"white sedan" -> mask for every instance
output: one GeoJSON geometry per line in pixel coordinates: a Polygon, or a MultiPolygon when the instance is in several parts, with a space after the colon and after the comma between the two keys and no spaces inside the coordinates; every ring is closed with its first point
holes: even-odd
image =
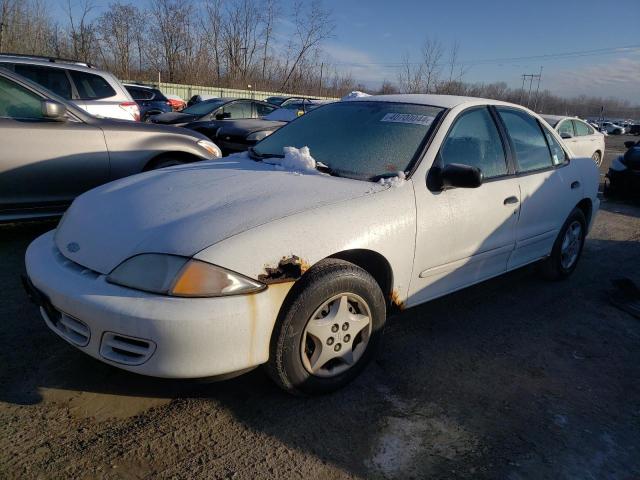
{"type": "Polygon", "coordinates": [[[543,115],[542,118],[548,122],[558,133],[564,141],[565,145],[577,156],[584,157],[591,157],[598,167],[601,165],[604,157],[605,145],[604,135],[586,122],[576,118],[561,116],[543,115]]]}
{"type": "Polygon", "coordinates": [[[27,287],[38,303],[46,324],[62,338],[98,360],[130,371],[152,376],[189,378],[233,374],[265,363],[272,378],[287,391],[305,394],[328,392],[345,384],[361,371],[380,342],[388,313],[416,305],[539,260],[543,271],[551,278],[567,278],[576,268],[586,235],[598,209],[598,172],[591,158],[575,158],[555,133],[535,113],[518,106],[485,99],[430,95],[372,96],[328,104],[296,119],[260,142],[247,154],[141,174],[101,186],[77,198],[56,229],[36,239],[26,251],[27,287]]]}

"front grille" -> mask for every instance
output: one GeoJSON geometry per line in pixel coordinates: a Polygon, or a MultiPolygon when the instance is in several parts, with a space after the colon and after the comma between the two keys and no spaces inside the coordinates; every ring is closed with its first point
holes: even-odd
{"type": "Polygon", "coordinates": [[[123,335],[111,332],[105,332],[103,336],[100,351],[101,356],[112,361],[128,365],[139,365],[145,362],[151,357],[154,352],[156,347],[155,343],[151,341],[123,335]]]}
{"type": "Polygon", "coordinates": [[[64,338],[70,342],[78,346],[83,347],[89,343],[90,337],[90,329],[85,323],[58,310],[50,304],[40,306],[41,313],[47,324],[64,338]]]}

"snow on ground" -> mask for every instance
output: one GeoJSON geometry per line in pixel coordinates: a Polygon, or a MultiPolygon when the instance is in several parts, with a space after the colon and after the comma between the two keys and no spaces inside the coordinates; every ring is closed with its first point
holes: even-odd
{"type": "Polygon", "coordinates": [[[367,97],[372,95],[359,91],[353,91],[341,98],[341,101],[348,101],[357,98],[367,97]]]}
{"type": "Polygon", "coordinates": [[[382,178],[377,182],[381,185],[385,186],[398,187],[403,186],[406,182],[406,177],[405,172],[399,171],[395,177],[382,178]]]}

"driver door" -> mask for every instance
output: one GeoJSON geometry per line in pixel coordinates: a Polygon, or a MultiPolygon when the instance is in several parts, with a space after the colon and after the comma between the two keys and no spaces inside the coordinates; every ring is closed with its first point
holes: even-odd
{"type": "Polygon", "coordinates": [[[518,181],[513,175],[507,159],[507,151],[493,116],[486,106],[467,110],[459,115],[442,144],[436,163],[441,167],[450,164],[463,164],[478,167],[483,173],[484,180],[479,188],[451,188],[435,192],[416,184],[418,233],[417,237],[414,275],[408,304],[417,304],[505,272],[508,259],[514,247],[520,200],[520,191],[518,181]],[[438,217],[447,219],[437,222],[433,220],[438,217]]]}

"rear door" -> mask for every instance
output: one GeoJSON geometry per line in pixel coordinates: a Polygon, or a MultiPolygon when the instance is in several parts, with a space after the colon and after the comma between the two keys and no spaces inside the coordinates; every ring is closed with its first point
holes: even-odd
{"type": "Polygon", "coordinates": [[[497,111],[506,129],[516,161],[517,175],[521,193],[521,203],[516,231],[516,240],[515,249],[509,260],[508,267],[510,269],[535,261],[549,254],[560,229],[569,214],[582,197],[582,188],[576,170],[569,166],[568,156],[554,136],[532,116],[526,112],[515,108],[505,107],[497,107],[497,111]]]}
{"type": "Polygon", "coordinates": [[[67,204],[77,195],[108,180],[109,174],[109,160],[102,130],[72,118],[66,121],[52,121],[42,117],[41,96],[0,75],[0,166],[0,210],[18,210],[67,204]]]}
{"type": "Polygon", "coordinates": [[[99,75],[77,70],[68,70],[77,92],[77,97],[73,99],[75,103],[90,113],[99,117],[114,118],[133,120],[132,106],[137,109],[137,104],[124,98],[116,92],[106,79],[99,75]]]}

